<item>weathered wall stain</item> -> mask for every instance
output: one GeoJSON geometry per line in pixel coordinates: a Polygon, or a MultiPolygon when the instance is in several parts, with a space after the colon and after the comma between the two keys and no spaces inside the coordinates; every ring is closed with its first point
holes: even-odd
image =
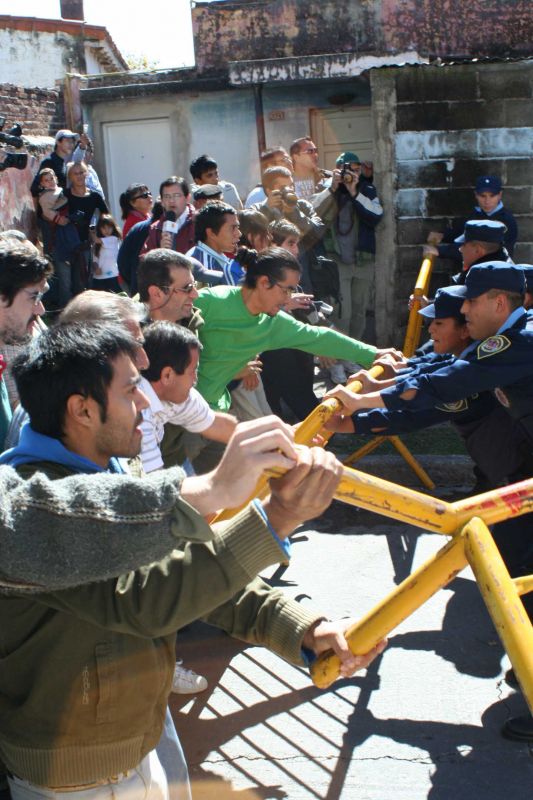
{"type": "Polygon", "coordinates": [[[328,53],[350,52],[379,54],[415,50],[426,56],[461,57],[524,55],[530,51],[533,34],[533,10],[531,0],[489,0],[467,3],[462,0],[266,0],[258,2],[237,2],[197,3],[192,12],[197,64],[200,71],[216,68],[229,61],[277,58],[328,53]]]}

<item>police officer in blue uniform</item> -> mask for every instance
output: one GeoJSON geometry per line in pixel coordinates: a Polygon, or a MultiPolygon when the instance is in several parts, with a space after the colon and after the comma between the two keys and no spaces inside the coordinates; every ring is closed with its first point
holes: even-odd
{"type": "MultiPolygon", "coordinates": [[[[517,225],[515,217],[504,205],[502,201],[502,182],[497,176],[485,175],[478,178],[475,185],[475,193],[477,204],[468,216],[468,220],[496,221],[504,224],[506,228],[505,239],[505,247],[508,254],[512,257],[514,249],[518,236],[517,225]]],[[[457,233],[462,230],[466,220],[462,220],[457,220],[452,227],[447,229],[437,246],[438,254],[441,258],[447,258],[459,263],[461,257],[457,245],[457,233]]],[[[495,254],[492,258],[496,259],[495,254]]]]}
{"type": "MultiPolygon", "coordinates": [[[[343,387],[337,387],[329,394],[337,397],[350,412],[368,408],[424,410],[459,401],[481,391],[492,391],[496,399],[515,422],[528,443],[529,453],[533,452],[533,329],[528,327],[528,314],[523,306],[526,287],[524,271],[515,265],[496,261],[471,267],[464,284],[454,290],[464,299],[461,307],[473,344],[458,358],[436,370],[398,377],[393,386],[363,395],[355,395],[343,387]]],[[[505,521],[493,527],[493,535],[511,575],[515,577],[533,572],[533,537],[530,514],[505,521]]],[[[505,737],[520,741],[533,742],[533,718],[528,714],[507,721],[502,731],[505,737]]],[[[521,596],[529,616],[533,619],[533,593],[521,596]]],[[[510,483],[531,476],[531,470],[527,468],[509,476],[510,483]]]]}
{"type": "MultiPolygon", "coordinates": [[[[452,423],[463,439],[466,447],[475,464],[476,485],[471,493],[476,494],[507,483],[510,476],[525,468],[525,461],[529,462],[529,447],[526,439],[516,423],[501,406],[491,392],[484,391],[463,399],[422,410],[405,409],[397,411],[378,409],[353,415],[346,423],[339,425],[337,429],[346,432],[355,431],[359,434],[373,434],[396,435],[421,429],[445,422],[452,423]]],[[[453,286],[443,288],[437,291],[434,303],[420,310],[420,314],[430,321],[429,330],[434,348],[433,352],[410,359],[405,367],[395,376],[402,379],[435,371],[466,355],[472,343],[461,308],[463,301],[460,288],[453,286]]]]}

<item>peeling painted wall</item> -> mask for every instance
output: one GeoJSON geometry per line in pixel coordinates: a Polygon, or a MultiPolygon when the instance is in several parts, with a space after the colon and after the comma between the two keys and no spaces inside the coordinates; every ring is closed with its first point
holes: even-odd
{"type": "Polygon", "coordinates": [[[80,71],[85,65],[82,46],[80,62],[80,44],[79,39],[60,32],[54,33],[39,31],[27,31],[0,29],[0,73],[2,82],[15,84],[22,87],[31,87],[54,88],[57,81],[62,80],[66,72],[80,71]]]}
{"type": "Polygon", "coordinates": [[[48,144],[43,143],[31,146],[26,139],[27,149],[29,154],[28,163],[24,170],[20,170],[11,168],[0,172],[0,230],[17,229],[25,233],[34,242],[38,233],[33,199],[29,188],[38,169],[38,165],[46,153],[52,149],[53,141],[48,139],[48,144]]]}
{"type": "Polygon", "coordinates": [[[268,0],[264,2],[235,2],[198,3],[192,10],[193,27],[197,65],[201,71],[220,67],[229,61],[268,59],[329,53],[394,53],[413,50],[429,56],[499,56],[528,54],[533,38],[533,12],[531,0],[490,0],[468,3],[463,0],[331,0],[268,0]]]}
{"type": "MultiPolygon", "coordinates": [[[[214,91],[191,92],[105,100],[85,105],[85,116],[89,119],[96,149],[96,168],[101,178],[106,181],[106,171],[103,133],[105,124],[109,122],[163,118],[168,118],[174,142],[172,171],[190,178],[188,167],[193,158],[207,151],[217,159],[222,177],[236,184],[243,198],[257,183],[260,176],[254,102],[251,88],[214,91]]],[[[309,108],[332,108],[327,97],[351,89],[357,97],[353,104],[369,105],[370,99],[367,79],[359,78],[349,83],[341,82],[308,83],[301,86],[281,85],[266,87],[263,94],[267,146],[282,144],[288,148],[292,140],[309,132],[309,108]],[[275,118],[282,111],[281,120],[275,118]],[[273,111],[273,119],[268,118],[273,111]]],[[[97,86],[102,81],[90,78],[90,86],[97,86]]],[[[137,179],[133,166],[132,181],[137,179]]]]}

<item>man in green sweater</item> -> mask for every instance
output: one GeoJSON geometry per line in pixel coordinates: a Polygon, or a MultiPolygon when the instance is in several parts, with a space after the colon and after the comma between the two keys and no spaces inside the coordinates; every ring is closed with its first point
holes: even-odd
{"type": "Polygon", "coordinates": [[[272,247],[257,254],[250,253],[244,284],[240,287],[219,286],[211,289],[202,289],[195,303],[202,313],[204,324],[199,329],[198,334],[203,346],[198,373],[198,390],[216,411],[229,411],[230,396],[226,386],[253,356],[266,350],[293,348],[319,355],[355,362],[368,369],[376,358],[386,352],[353,339],[331,329],[304,324],[283,311],[293,294],[299,291],[300,267],[295,257],[283,248],[272,247]]]}
{"type": "MultiPolygon", "coordinates": [[[[214,610],[214,621],[250,642],[267,642],[273,651],[302,664],[302,646],[316,653],[334,645],[344,659],[344,675],[368,663],[375,653],[353,658],[337,628],[261,583],[250,582],[259,570],[286,557],[286,539],[297,524],[321,512],[329,503],[341,471],[337,461],[321,450],[296,452],[284,423],[270,419],[241,426],[215,474],[185,480],[182,489],[185,517],[182,546],[161,561],[115,579],[61,592],[0,596],[0,628],[2,632],[2,670],[0,674],[0,755],[11,774],[10,789],[15,800],[31,790],[34,796],[45,796],[50,788],[63,793],[92,792],[118,782],[135,797],[165,797],[166,779],[153,749],[160,736],[173,669],[175,629],[214,610]],[[260,470],[274,465],[292,469],[263,504],[252,504],[227,525],[221,537],[212,532],[200,516],[248,493],[260,470]],[[239,608],[257,610],[250,623],[240,617],[239,608]]],[[[50,330],[34,341],[14,365],[18,389],[32,425],[24,427],[19,445],[0,459],[28,477],[39,469],[51,477],[119,471],[114,455],[133,456],[140,446],[140,414],[147,401],[138,388],[139,377],[133,361],[137,344],[120,328],[74,324],[50,330]]]]}

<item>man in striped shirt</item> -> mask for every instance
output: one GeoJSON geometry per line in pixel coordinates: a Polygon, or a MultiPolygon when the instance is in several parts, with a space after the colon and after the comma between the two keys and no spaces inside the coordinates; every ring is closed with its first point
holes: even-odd
{"type": "Polygon", "coordinates": [[[198,212],[195,222],[195,230],[196,246],[187,252],[187,256],[197,260],[205,267],[210,270],[223,272],[224,278],[222,282],[231,285],[237,285],[242,277],[243,273],[242,267],[233,259],[241,234],[238,217],[234,208],[226,203],[220,202],[209,202],[198,212]]]}
{"type": "Polygon", "coordinates": [[[144,329],[144,347],[150,363],[142,373],[141,388],[150,401],[150,406],[143,411],[141,456],[144,471],[148,473],[164,466],[160,447],[166,423],[178,425],[193,433],[199,433],[211,440],[227,443],[238,421],[231,415],[213,411],[195,388],[201,344],[195,335],[182,326],[169,322],[160,321],[153,323],[144,329]]]}

